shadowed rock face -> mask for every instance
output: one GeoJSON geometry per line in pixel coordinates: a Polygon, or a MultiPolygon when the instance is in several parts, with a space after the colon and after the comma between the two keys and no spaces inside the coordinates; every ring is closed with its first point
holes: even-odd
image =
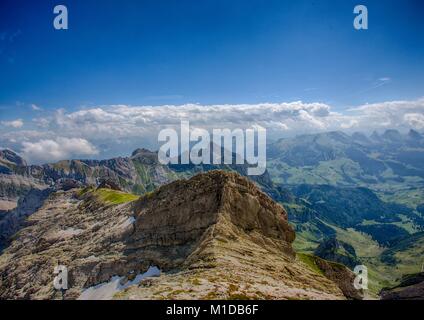
{"type": "Polygon", "coordinates": [[[424,300],[424,272],[421,273],[410,275],[405,276],[399,285],[393,288],[387,288],[382,290],[381,295],[382,300],[424,300]]]}
{"type": "Polygon", "coordinates": [[[3,165],[16,166],[26,166],[27,164],[25,160],[14,152],[10,150],[6,149],[2,150],[0,150],[0,163],[3,163],[3,165]]]}
{"type": "Polygon", "coordinates": [[[326,277],[336,283],[346,297],[353,299],[362,299],[364,294],[363,289],[359,291],[355,289],[353,285],[355,278],[354,274],[348,270],[346,266],[338,263],[327,261],[318,257],[314,257],[315,263],[318,267],[324,274],[326,277]]]}
{"type": "Polygon", "coordinates": [[[27,165],[26,161],[17,154],[10,150],[6,149],[0,151],[0,200],[5,199],[17,201],[20,196],[27,193],[31,188],[39,188],[39,186],[43,184],[25,175],[24,172],[27,165]]]}
{"type": "MultiPolygon", "coordinates": [[[[329,270],[330,276],[316,271],[307,264],[297,259],[291,245],[296,236],[287,221],[287,215],[283,208],[274,202],[251,182],[237,174],[218,171],[213,171],[193,177],[189,180],[180,180],[165,186],[133,202],[123,203],[102,201],[97,190],[91,191],[74,190],[54,193],[46,201],[42,208],[28,218],[28,226],[20,231],[13,242],[0,257],[0,298],[51,299],[60,296],[53,290],[54,266],[61,264],[68,267],[70,288],[64,296],[68,299],[77,299],[84,289],[109,281],[114,276],[122,277],[124,282],[154,266],[162,270],[161,276],[127,288],[114,297],[122,299],[155,299],[159,298],[180,299],[250,298],[267,299],[345,299],[344,291],[334,275],[348,270],[329,270]]],[[[113,197],[107,198],[115,201],[122,198],[122,192],[111,190],[113,197]]]]}
{"type": "Polygon", "coordinates": [[[16,233],[19,229],[23,227],[25,223],[25,219],[30,215],[37,211],[43,204],[44,200],[53,192],[53,189],[48,188],[43,190],[33,189],[28,192],[25,196],[19,199],[17,207],[10,211],[5,212],[2,214],[0,214],[0,254],[5,246],[7,246],[11,236],[16,233]]]}
{"type": "Polygon", "coordinates": [[[97,188],[98,189],[106,188],[109,189],[120,191],[122,191],[118,184],[117,185],[114,181],[108,180],[103,180],[99,185],[97,188]]]}

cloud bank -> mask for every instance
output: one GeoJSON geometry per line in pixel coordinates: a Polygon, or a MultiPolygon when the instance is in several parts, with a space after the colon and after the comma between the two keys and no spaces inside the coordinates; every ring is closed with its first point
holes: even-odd
{"type": "Polygon", "coordinates": [[[91,143],[84,139],[76,138],[66,138],[60,137],[54,140],[48,139],[43,139],[36,142],[28,142],[24,141],[22,144],[22,150],[21,152],[24,157],[32,160],[33,161],[56,161],[69,158],[76,155],[94,155],[98,154],[97,149],[91,143]]]}
{"type": "Polygon", "coordinates": [[[51,114],[32,119],[31,127],[18,122],[12,127],[20,129],[1,133],[0,144],[22,152],[29,161],[34,162],[52,161],[77,156],[100,157],[126,155],[135,147],[157,147],[157,133],[164,128],[178,128],[182,120],[189,121],[192,128],[197,127],[208,129],[217,128],[246,128],[259,125],[267,129],[269,138],[278,138],[290,135],[336,130],[351,131],[366,131],[381,130],[390,128],[401,129],[413,128],[419,130],[424,130],[424,99],[409,101],[393,101],[363,105],[340,112],[333,111],[330,105],[322,103],[305,103],[301,102],[224,105],[204,105],[196,104],[152,106],[133,106],[123,105],[101,106],[71,112],[61,109],[51,114]]]}
{"type": "Polygon", "coordinates": [[[17,120],[7,121],[2,121],[1,123],[3,126],[15,128],[19,128],[23,127],[24,123],[22,119],[15,119],[17,120]]]}

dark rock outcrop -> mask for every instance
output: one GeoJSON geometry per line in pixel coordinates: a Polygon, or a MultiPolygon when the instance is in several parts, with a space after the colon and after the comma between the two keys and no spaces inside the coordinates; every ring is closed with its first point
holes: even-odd
{"type": "Polygon", "coordinates": [[[355,249],[350,245],[333,237],[327,239],[320,244],[317,248],[314,253],[317,256],[326,260],[335,262],[340,263],[347,266],[352,269],[357,265],[361,264],[359,260],[356,255],[355,249]]]}
{"type": "Polygon", "coordinates": [[[122,191],[122,190],[118,184],[112,180],[104,180],[99,184],[98,189],[104,188],[113,190],[122,191]]]}
{"type": "Polygon", "coordinates": [[[419,273],[411,275],[404,276],[398,286],[391,288],[386,288],[382,290],[380,294],[382,300],[424,300],[424,272],[419,273]]]}
{"type": "Polygon", "coordinates": [[[361,300],[364,295],[364,291],[355,289],[353,285],[355,276],[346,266],[341,264],[332,262],[316,257],[315,258],[315,262],[318,267],[324,274],[328,278],[336,283],[342,291],[344,295],[350,299],[361,300]]]}

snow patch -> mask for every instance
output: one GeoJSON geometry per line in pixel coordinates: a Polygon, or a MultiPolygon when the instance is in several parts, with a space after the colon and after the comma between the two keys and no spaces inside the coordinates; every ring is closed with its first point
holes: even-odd
{"type": "Polygon", "coordinates": [[[151,266],[145,273],[139,274],[131,281],[129,281],[125,284],[121,284],[124,277],[117,276],[113,276],[108,282],[102,283],[98,285],[90,287],[84,290],[79,297],[78,300],[108,300],[112,299],[115,294],[130,287],[130,286],[137,285],[145,278],[150,277],[160,276],[161,270],[155,266],[151,266]]]}

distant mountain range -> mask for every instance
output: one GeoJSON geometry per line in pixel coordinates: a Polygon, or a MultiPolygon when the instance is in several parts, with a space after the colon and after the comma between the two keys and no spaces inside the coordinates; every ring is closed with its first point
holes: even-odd
{"type": "Polygon", "coordinates": [[[412,129],[407,135],[402,135],[396,130],[388,130],[380,135],[375,132],[368,137],[360,133],[355,133],[351,136],[341,132],[331,132],[312,135],[304,135],[289,139],[282,139],[270,145],[268,151],[269,168],[274,172],[274,176],[281,182],[289,184],[297,184],[301,183],[366,186],[376,189],[390,189],[402,184],[422,187],[424,179],[424,136],[412,129]]]}

